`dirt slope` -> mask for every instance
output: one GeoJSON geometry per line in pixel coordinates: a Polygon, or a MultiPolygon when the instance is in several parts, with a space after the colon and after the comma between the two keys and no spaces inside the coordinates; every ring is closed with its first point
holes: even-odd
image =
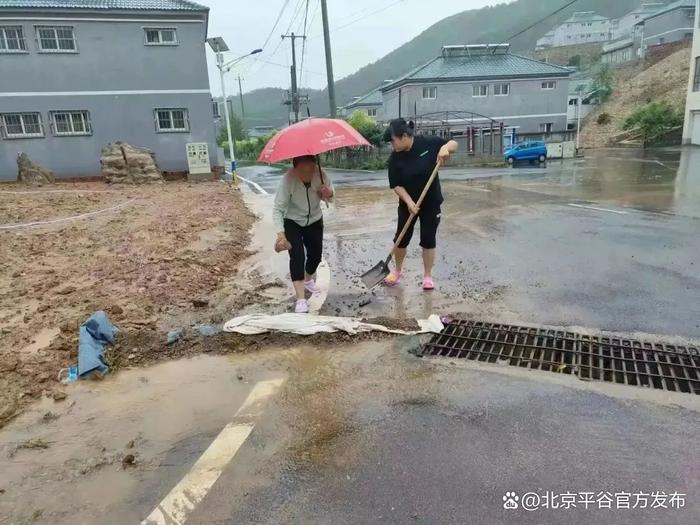
{"type": "Polygon", "coordinates": [[[584,148],[595,148],[613,145],[610,140],[622,130],[622,126],[626,118],[632,114],[637,108],[651,101],[665,101],[679,109],[684,110],[688,82],[690,54],[689,48],[684,48],[648,67],[637,65],[621,68],[615,71],[616,77],[613,94],[609,100],[586,118],[581,131],[581,142],[584,148]],[[597,124],[598,115],[605,113],[610,114],[611,120],[606,126],[597,124]]]}

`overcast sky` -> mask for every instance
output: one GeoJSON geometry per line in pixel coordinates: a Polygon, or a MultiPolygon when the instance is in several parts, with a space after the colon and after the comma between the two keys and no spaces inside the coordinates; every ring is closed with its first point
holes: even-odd
{"type": "MultiPolygon", "coordinates": [[[[466,10],[505,2],[499,0],[327,0],[330,20],[334,75],[337,80],[380,58],[416,36],[436,22],[446,17],[466,10]]],[[[289,31],[303,33],[306,0],[199,0],[210,7],[209,36],[223,36],[231,51],[228,55],[232,58],[245,54],[254,49],[263,47],[265,52],[243,60],[237,68],[227,75],[227,93],[238,93],[236,74],[241,73],[244,92],[263,87],[289,87],[290,80],[291,48],[290,40],[281,41],[280,35],[289,31]],[[271,34],[275,21],[283,6],[286,6],[278,25],[271,34]]],[[[322,88],[326,86],[325,63],[320,6],[320,0],[308,0],[307,39],[301,83],[305,87],[322,88]]],[[[212,93],[220,95],[220,82],[213,53],[209,49],[207,55],[212,93]]],[[[297,39],[297,60],[301,63],[302,41],[297,39]]]]}

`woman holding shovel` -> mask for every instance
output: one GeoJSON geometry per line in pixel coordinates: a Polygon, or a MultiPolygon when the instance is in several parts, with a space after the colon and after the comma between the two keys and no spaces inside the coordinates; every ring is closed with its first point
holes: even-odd
{"type": "Polygon", "coordinates": [[[277,252],[288,250],[290,259],[290,274],[296,294],[295,313],[309,313],[309,306],[305,298],[305,290],[314,293],[320,292],[314,278],[322,257],[323,227],[322,201],[330,201],[334,192],[332,183],[326,172],[321,170],[315,156],[307,155],[293,158],[293,166],[282,179],[276,193],[273,209],[273,220],[278,232],[275,247],[277,252]]]}
{"type": "Polygon", "coordinates": [[[439,178],[435,178],[419,208],[416,203],[428,182],[437,163],[443,164],[458,148],[458,143],[453,140],[446,140],[437,136],[414,136],[414,123],[400,118],[391,121],[384,135],[385,142],[391,142],[393,150],[388,163],[388,173],[390,186],[399,198],[397,232],[394,238],[394,243],[408,221],[412,221],[405,235],[394,252],[395,268],[385,279],[385,285],[396,286],[401,281],[406,251],[413,235],[414,221],[416,215],[420,220],[420,245],[423,250],[424,277],[422,285],[424,290],[433,290],[435,286],[432,277],[432,272],[435,258],[436,234],[440,222],[443,199],[439,178]]]}

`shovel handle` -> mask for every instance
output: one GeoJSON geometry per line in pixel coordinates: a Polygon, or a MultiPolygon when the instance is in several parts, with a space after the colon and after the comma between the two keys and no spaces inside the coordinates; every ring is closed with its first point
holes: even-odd
{"type": "MultiPolygon", "coordinates": [[[[390,261],[395,251],[402,241],[409,228],[417,216],[412,211],[403,228],[397,238],[386,261],[387,266],[390,261]]],[[[438,174],[441,163],[439,159],[434,168],[430,177],[416,203],[416,207],[420,208],[431,186],[438,174]]]]}

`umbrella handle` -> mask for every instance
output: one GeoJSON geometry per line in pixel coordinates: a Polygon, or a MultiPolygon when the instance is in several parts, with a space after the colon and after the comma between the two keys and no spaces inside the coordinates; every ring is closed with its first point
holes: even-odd
{"type": "MultiPolygon", "coordinates": [[[[317,163],[319,169],[319,173],[322,184],[325,185],[322,168],[321,165],[321,158],[320,154],[316,155],[317,163]]],[[[326,210],[330,208],[329,202],[325,202],[326,206],[326,210]]]]}

